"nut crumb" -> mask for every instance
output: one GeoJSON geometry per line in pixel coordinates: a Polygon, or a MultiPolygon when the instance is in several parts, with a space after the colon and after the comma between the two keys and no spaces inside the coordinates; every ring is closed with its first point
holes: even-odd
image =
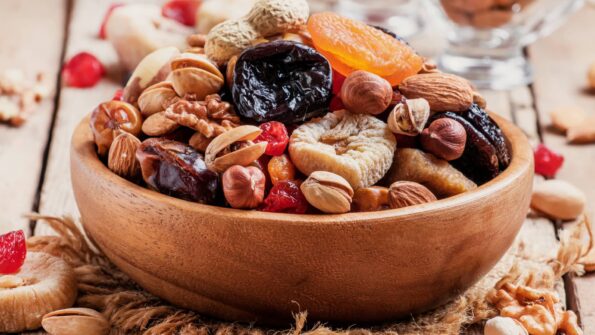
{"type": "Polygon", "coordinates": [[[29,114],[33,112],[43,99],[49,95],[49,88],[44,84],[45,76],[43,73],[37,73],[34,80],[27,80],[25,73],[19,69],[13,68],[0,72],[0,122],[4,122],[16,127],[20,126],[24,124],[29,114]]]}

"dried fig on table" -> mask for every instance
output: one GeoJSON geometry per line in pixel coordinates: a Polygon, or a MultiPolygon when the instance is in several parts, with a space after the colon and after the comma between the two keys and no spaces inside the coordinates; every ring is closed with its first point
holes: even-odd
{"type": "Polygon", "coordinates": [[[41,326],[42,316],[48,313],[59,309],[71,307],[75,301],[77,293],[77,286],[76,275],[69,265],[60,258],[39,252],[28,252],[26,261],[18,272],[12,275],[0,276],[0,317],[0,332],[6,332],[10,333],[36,329],[41,326]]]}
{"type": "Polygon", "coordinates": [[[90,119],[90,126],[92,130],[95,142],[98,148],[99,155],[103,156],[107,153],[115,137],[122,131],[127,132],[135,136],[139,135],[141,131],[142,121],[142,117],[140,113],[135,107],[128,103],[121,101],[111,101],[102,103],[93,110],[90,119]]]}
{"type": "Polygon", "coordinates": [[[305,45],[289,41],[280,40],[272,42],[260,44],[245,50],[239,57],[235,66],[232,94],[239,116],[249,120],[259,122],[277,121],[288,124],[306,121],[312,117],[319,116],[328,111],[331,97],[332,73],[330,65],[326,59],[314,49],[305,45]]]}
{"type": "Polygon", "coordinates": [[[313,120],[298,127],[293,133],[290,139],[289,149],[290,157],[298,169],[307,176],[316,171],[326,171],[335,173],[348,180],[353,188],[367,187],[375,184],[383,177],[390,167],[396,146],[396,139],[386,124],[373,116],[362,114],[354,114],[344,110],[326,114],[323,118],[313,120]]]}
{"type": "Polygon", "coordinates": [[[140,163],[143,178],[149,187],[162,193],[186,200],[209,204],[213,204],[217,201],[218,181],[218,174],[207,169],[202,155],[191,147],[182,143],[160,138],[151,138],[142,142],[135,155],[140,163]]]}
{"type": "Polygon", "coordinates": [[[478,188],[476,184],[452,166],[446,161],[417,149],[406,148],[396,150],[393,165],[387,175],[387,180],[391,183],[398,181],[412,181],[422,184],[434,193],[437,197],[442,198],[455,195],[469,191],[478,188]]]}

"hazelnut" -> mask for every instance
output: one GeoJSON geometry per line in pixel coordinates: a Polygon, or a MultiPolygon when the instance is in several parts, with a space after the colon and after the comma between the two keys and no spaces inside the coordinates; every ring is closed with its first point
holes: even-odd
{"type": "Polygon", "coordinates": [[[354,192],[349,182],[339,175],[325,171],[315,171],[301,184],[300,188],[306,199],[310,204],[323,212],[337,214],[350,212],[352,199],[354,192]]]}
{"type": "Polygon", "coordinates": [[[399,102],[392,110],[387,120],[389,129],[394,133],[397,134],[409,136],[416,136],[420,134],[426,124],[430,114],[430,109],[429,104],[423,97],[418,99],[408,99],[403,102],[399,102]]]}
{"type": "Polygon", "coordinates": [[[369,187],[365,187],[357,189],[354,194],[352,202],[352,210],[360,212],[375,211],[382,210],[388,208],[388,188],[379,186],[373,186],[369,187]]]}
{"type": "Polygon", "coordinates": [[[222,177],[222,185],[225,198],[231,207],[247,209],[255,208],[261,204],[264,198],[266,177],[261,170],[253,166],[245,167],[238,165],[234,165],[226,170],[222,177]]]}
{"type": "Polygon", "coordinates": [[[108,101],[101,104],[93,110],[90,119],[90,124],[98,150],[99,155],[106,155],[115,137],[119,135],[120,131],[124,131],[136,136],[140,135],[142,123],[142,118],[140,113],[135,107],[128,103],[121,101],[108,101]]]}
{"type": "Polygon", "coordinates": [[[461,157],[464,151],[467,137],[465,129],[460,123],[455,120],[448,118],[442,118],[432,122],[428,128],[424,129],[421,135],[421,143],[424,150],[438,157],[448,161],[454,160],[461,157]]]}
{"type": "Polygon", "coordinates": [[[407,181],[398,181],[390,185],[388,196],[388,201],[390,208],[396,209],[410,206],[432,202],[437,200],[436,196],[427,188],[419,183],[407,181]]]}
{"type": "Polygon", "coordinates": [[[348,110],[354,113],[376,115],[381,113],[389,107],[393,97],[393,91],[389,82],[385,79],[375,74],[366,71],[358,70],[348,75],[345,80],[341,89],[340,95],[343,103],[348,110]]]}
{"type": "Polygon", "coordinates": [[[139,139],[133,135],[122,131],[114,140],[109,150],[108,159],[108,168],[122,177],[129,179],[133,179],[140,175],[140,165],[136,158],[136,152],[141,143],[139,139]]]}

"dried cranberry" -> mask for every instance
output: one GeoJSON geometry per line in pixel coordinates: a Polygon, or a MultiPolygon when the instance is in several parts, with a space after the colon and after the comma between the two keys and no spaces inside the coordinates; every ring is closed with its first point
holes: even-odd
{"type": "Polygon", "coordinates": [[[332,82],[332,92],[334,95],[338,95],[340,93],[342,85],[346,78],[346,77],[341,74],[333,69],[332,72],[333,79],[332,82]]]}
{"type": "Polygon", "coordinates": [[[334,96],[331,101],[329,108],[330,111],[335,111],[345,109],[345,107],[340,97],[338,96],[334,96]]]}
{"type": "Polygon", "coordinates": [[[82,88],[91,87],[95,85],[102,77],[105,73],[105,69],[99,60],[91,54],[87,52],[81,52],[71,58],[64,66],[62,70],[62,76],[67,86],[82,88]]]}
{"type": "Polygon", "coordinates": [[[119,7],[123,6],[123,4],[118,3],[115,3],[111,4],[106,13],[103,19],[100,27],[99,34],[98,34],[100,39],[106,39],[106,30],[105,32],[107,22],[110,16],[115,9],[119,7]]]}
{"type": "Polygon", "coordinates": [[[27,254],[24,231],[18,230],[0,236],[0,274],[9,274],[16,273],[24,263],[27,254]]]}
{"type": "Polygon", "coordinates": [[[536,173],[548,178],[553,178],[556,174],[563,164],[564,160],[563,156],[553,151],[543,144],[539,144],[534,151],[535,173],[536,173]]]}
{"type": "Polygon", "coordinates": [[[113,97],[112,96],[112,101],[123,101],[123,89],[120,88],[115,91],[113,97]]]}
{"type": "Polygon", "coordinates": [[[163,5],[162,10],[162,16],[173,19],[187,26],[194,26],[196,22],[196,14],[201,2],[200,0],[169,0],[163,5]]]}
{"type": "Polygon", "coordinates": [[[265,154],[272,156],[277,156],[282,155],[285,151],[289,142],[289,136],[286,127],[282,123],[275,121],[271,121],[259,125],[262,133],[253,141],[257,143],[262,142],[268,142],[266,149],[265,154]]]}
{"type": "Polygon", "coordinates": [[[286,213],[303,214],[308,210],[308,203],[301,191],[298,182],[294,181],[281,181],[275,184],[264,201],[265,207],[261,210],[269,212],[277,212],[286,213]]]}

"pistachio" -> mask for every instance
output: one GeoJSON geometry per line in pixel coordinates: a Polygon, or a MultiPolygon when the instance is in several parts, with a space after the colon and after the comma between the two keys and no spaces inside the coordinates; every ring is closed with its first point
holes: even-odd
{"type": "Polygon", "coordinates": [[[109,150],[108,159],[108,168],[117,174],[125,178],[134,178],[140,175],[140,165],[136,158],[136,151],[141,143],[137,137],[129,133],[121,132],[114,140],[109,150]]]}
{"type": "Polygon", "coordinates": [[[390,186],[388,196],[388,201],[390,208],[396,209],[410,206],[432,202],[437,200],[436,196],[427,188],[419,183],[407,181],[397,181],[390,186]]]}
{"type": "Polygon", "coordinates": [[[104,335],[108,334],[110,326],[109,321],[100,313],[94,310],[86,308],[69,308],[55,311],[47,314],[42,318],[42,325],[45,331],[52,335],[77,335],[81,334],[90,335],[104,335]]]}
{"type": "Polygon", "coordinates": [[[349,182],[339,175],[325,171],[315,171],[303,182],[300,188],[306,199],[310,204],[323,212],[336,214],[350,212],[352,199],[354,192],[349,182]]]}
{"type": "Polygon", "coordinates": [[[531,201],[531,208],[552,218],[563,220],[573,220],[583,213],[586,202],[585,194],[579,189],[573,185],[563,180],[546,180],[535,185],[531,201]]]}
{"type": "Polygon", "coordinates": [[[167,81],[163,81],[148,87],[140,96],[138,100],[138,105],[142,115],[146,117],[165,110],[177,97],[176,93],[171,82],[167,81]]]}
{"type": "Polygon", "coordinates": [[[393,133],[410,136],[415,136],[421,133],[430,115],[430,108],[428,102],[422,98],[417,99],[408,99],[403,103],[402,101],[396,105],[391,112],[388,118],[388,124],[389,128],[393,133]]]}
{"type": "Polygon", "coordinates": [[[262,133],[261,129],[257,127],[249,125],[243,125],[229,130],[213,139],[207,147],[205,151],[205,162],[209,170],[220,173],[224,172],[228,168],[234,165],[246,166],[259,158],[263,154],[267,146],[267,142],[253,143],[252,141],[262,133]]]}
{"type": "Polygon", "coordinates": [[[171,65],[173,86],[177,94],[180,96],[192,95],[197,100],[203,100],[207,95],[214,94],[220,91],[224,83],[224,79],[223,75],[215,65],[210,62],[206,56],[192,53],[183,53],[171,62],[171,65]]]}

